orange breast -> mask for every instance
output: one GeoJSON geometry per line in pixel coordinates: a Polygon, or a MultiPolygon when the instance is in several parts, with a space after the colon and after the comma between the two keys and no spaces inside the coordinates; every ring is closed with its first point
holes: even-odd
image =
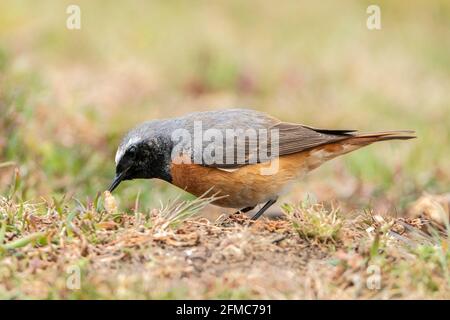
{"type": "Polygon", "coordinates": [[[213,203],[222,207],[241,208],[255,205],[275,198],[285,191],[290,182],[310,170],[307,159],[309,154],[308,152],[305,152],[296,154],[279,157],[278,168],[274,162],[271,167],[269,164],[253,164],[232,170],[224,170],[215,168],[205,167],[197,164],[173,163],[171,165],[172,184],[173,184],[197,196],[200,196],[212,188],[211,193],[218,193],[224,197],[213,203]]]}

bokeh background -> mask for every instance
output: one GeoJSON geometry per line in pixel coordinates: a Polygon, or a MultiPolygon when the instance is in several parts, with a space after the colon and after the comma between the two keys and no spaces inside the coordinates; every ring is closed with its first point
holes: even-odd
{"type": "MultiPolygon", "coordinates": [[[[67,196],[85,200],[106,188],[114,174],[114,154],[121,137],[128,129],[145,120],[183,115],[188,112],[234,107],[246,107],[268,112],[285,121],[299,122],[318,127],[355,128],[363,131],[397,129],[415,129],[419,140],[377,144],[328,163],[298,183],[284,201],[296,201],[308,195],[321,200],[333,200],[348,208],[374,207],[382,212],[401,214],[409,204],[423,193],[446,193],[450,184],[450,1],[291,1],[275,2],[270,0],[248,1],[49,1],[1,0],[0,5],[0,192],[8,191],[16,166],[20,170],[23,200],[67,196]],[[372,3],[381,7],[382,30],[368,30],[366,9],[372,3]],[[81,7],[81,30],[68,30],[66,8],[71,3],[81,7]]],[[[131,208],[139,192],[142,205],[150,208],[180,193],[179,189],[159,181],[135,181],[122,184],[116,193],[124,209],[131,208]]]]}

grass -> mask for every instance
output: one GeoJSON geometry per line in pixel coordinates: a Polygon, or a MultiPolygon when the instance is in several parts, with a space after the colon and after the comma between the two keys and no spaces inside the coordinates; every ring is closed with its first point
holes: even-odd
{"type": "MultiPolygon", "coordinates": [[[[82,30],[65,29],[67,2],[48,0],[37,2],[7,0],[0,3],[0,298],[47,298],[52,299],[117,298],[449,298],[448,247],[450,120],[450,54],[449,3],[445,1],[379,2],[382,14],[382,30],[370,31],[365,27],[367,1],[333,3],[286,1],[279,6],[268,0],[255,2],[229,1],[183,3],[160,1],[107,5],[102,2],[78,0],[82,13],[82,30]],[[210,205],[211,197],[197,199],[161,181],[135,181],[122,183],[113,196],[103,193],[114,175],[114,154],[122,135],[137,123],[149,119],[177,116],[188,112],[240,106],[265,111],[284,120],[322,127],[368,130],[416,129],[417,141],[380,143],[330,162],[296,183],[283,200],[285,213],[277,220],[251,221],[210,205]],[[80,289],[69,289],[66,282],[72,274],[69,269],[81,273],[80,289]],[[381,283],[380,289],[370,290],[366,283],[381,283]],[[318,201],[304,202],[305,194],[318,201]]],[[[281,212],[275,205],[272,214],[281,212]]]]}
{"type": "Polygon", "coordinates": [[[200,209],[213,200],[215,196],[186,201],[176,201],[160,209],[152,209],[148,211],[122,212],[113,196],[106,192],[91,203],[82,203],[73,199],[35,203],[23,202],[16,194],[0,200],[0,297],[6,299],[79,299],[154,298],[158,299],[197,298],[229,299],[350,298],[362,299],[371,298],[449,298],[450,280],[449,276],[450,258],[448,235],[431,227],[424,217],[411,219],[384,217],[369,212],[360,213],[353,218],[340,214],[338,209],[323,203],[284,206],[286,219],[252,221],[241,215],[232,215],[212,222],[202,217],[196,217],[200,209]]]}
{"type": "Polygon", "coordinates": [[[291,223],[293,228],[298,232],[300,236],[304,237],[308,240],[315,240],[325,243],[329,241],[333,242],[339,238],[339,234],[343,225],[343,221],[340,217],[339,211],[336,209],[332,209],[329,211],[324,208],[323,204],[311,204],[303,202],[298,206],[294,206],[287,204],[283,205],[283,210],[291,223]]]}

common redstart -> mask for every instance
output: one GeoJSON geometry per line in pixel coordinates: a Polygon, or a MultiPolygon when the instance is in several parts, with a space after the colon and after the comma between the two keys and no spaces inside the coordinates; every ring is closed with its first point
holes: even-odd
{"type": "Polygon", "coordinates": [[[403,140],[415,138],[414,131],[389,131],[369,133],[358,133],[354,130],[330,129],[320,129],[300,124],[283,122],[262,112],[245,109],[230,109],[217,111],[189,113],[183,117],[145,122],[127,133],[123,139],[116,153],[116,176],[109,188],[110,193],[124,180],[159,178],[166,181],[196,196],[200,196],[212,190],[220,196],[213,204],[223,207],[240,209],[239,212],[248,212],[261,203],[266,204],[251,218],[255,220],[277,201],[278,197],[287,191],[292,182],[329,160],[378,141],[398,139],[403,140]]]}

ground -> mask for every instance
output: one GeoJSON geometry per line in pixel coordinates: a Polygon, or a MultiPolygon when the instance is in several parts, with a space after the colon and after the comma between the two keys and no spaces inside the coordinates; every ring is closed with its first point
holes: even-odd
{"type": "Polygon", "coordinates": [[[369,30],[366,25],[368,1],[329,2],[288,0],[276,5],[271,0],[245,1],[136,1],[114,5],[100,1],[76,1],[81,10],[81,30],[66,29],[67,6],[73,2],[51,0],[31,1],[3,0],[0,9],[0,298],[375,298],[449,298],[449,270],[448,227],[450,176],[450,75],[450,5],[448,1],[378,1],[381,11],[381,30],[369,30]],[[123,133],[144,120],[177,116],[193,111],[214,110],[231,107],[254,108],[285,120],[319,127],[368,131],[414,129],[419,139],[375,144],[329,162],[294,184],[292,190],[272,207],[265,218],[252,224],[245,216],[229,216],[231,210],[217,208],[159,180],[123,182],[112,198],[104,192],[114,175],[114,156],[123,133]]]}
{"type": "Polygon", "coordinates": [[[115,197],[107,193],[86,206],[80,203],[74,208],[60,202],[49,204],[18,204],[8,199],[2,199],[2,209],[8,211],[10,225],[3,222],[0,236],[1,262],[0,269],[0,294],[2,298],[15,299],[31,298],[52,299],[165,299],[169,298],[208,299],[302,299],[433,298],[448,299],[450,280],[449,271],[450,257],[445,230],[423,217],[412,219],[393,219],[368,212],[344,218],[339,209],[305,202],[296,206],[284,205],[284,216],[274,220],[264,218],[255,222],[241,214],[222,215],[214,223],[205,218],[195,218],[199,209],[213,199],[207,198],[184,202],[174,202],[169,206],[143,214],[137,206],[134,214],[119,213],[115,197]]]}

